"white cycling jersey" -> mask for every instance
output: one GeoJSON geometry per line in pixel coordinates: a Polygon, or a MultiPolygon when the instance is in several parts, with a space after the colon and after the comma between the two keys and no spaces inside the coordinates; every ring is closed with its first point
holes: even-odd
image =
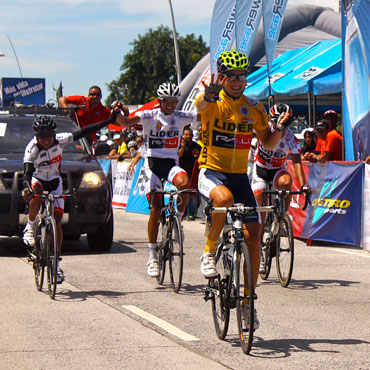
{"type": "Polygon", "coordinates": [[[254,156],[254,160],[256,165],[265,169],[277,169],[283,167],[290,153],[295,154],[300,154],[301,150],[299,140],[295,136],[291,129],[287,128],[284,132],[282,137],[280,141],[274,149],[270,151],[263,147],[259,140],[254,156]]]}
{"type": "Polygon", "coordinates": [[[24,163],[31,163],[35,166],[35,171],[32,176],[41,180],[48,181],[52,180],[60,176],[60,168],[62,157],[63,148],[68,144],[73,142],[73,134],[67,132],[65,133],[60,133],[56,134],[56,139],[52,147],[48,149],[44,149],[38,146],[36,136],[29,142],[25,150],[24,158],[23,159],[24,163]]]}
{"type": "Polygon", "coordinates": [[[184,127],[191,124],[196,121],[197,117],[196,111],[187,112],[175,110],[171,115],[167,115],[159,108],[154,108],[156,109],[137,112],[136,115],[140,117],[140,124],[142,124],[146,150],[145,155],[146,157],[167,158],[174,159],[178,164],[178,150],[180,142],[180,138],[183,133],[184,127]]]}

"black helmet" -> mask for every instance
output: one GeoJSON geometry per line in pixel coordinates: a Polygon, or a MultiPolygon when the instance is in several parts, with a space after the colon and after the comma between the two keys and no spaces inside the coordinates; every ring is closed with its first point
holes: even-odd
{"type": "Polygon", "coordinates": [[[43,115],[38,117],[33,121],[33,125],[32,126],[33,130],[36,134],[51,133],[55,133],[56,131],[57,126],[54,119],[50,116],[43,115]]]}

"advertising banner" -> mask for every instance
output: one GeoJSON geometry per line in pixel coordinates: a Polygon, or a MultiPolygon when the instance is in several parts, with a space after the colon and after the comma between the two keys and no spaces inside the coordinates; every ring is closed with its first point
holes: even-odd
{"type": "Polygon", "coordinates": [[[126,207],[127,202],[132,184],[133,180],[133,175],[130,175],[128,168],[130,161],[124,161],[122,162],[118,162],[114,173],[112,173],[113,180],[113,193],[112,206],[118,208],[122,208],[126,207]]]}
{"type": "Polygon", "coordinates": [[[143,170],[143,166],[144,160],[142,157],[138,162],[136,166],[136,170],[134,176],[126,208],[126,212],[140,213],[145,214],[149,214],[150,210],[149,209],[149,205],[145,193],[145,182],[149,180],[145,174],[143,170]]]}
{"type": "Polygon", "coordinates": [[[288,2],[288,0],[282,0],[278,1],[274,0],[263,0],[263,16],[264,34],[265,50],[267,65],[267,70],[269,75],[271,69],[274,57],[276,46],[278,42],[281,28],[283,20],[283,16],[288,2]]]}
{"type": "Polygon", "coordinates": [[[343,34],[344,76],[343,82],[344,86],[343,95],[343,120],[345,151],[345,160],[364,160],[370,153],[370,74],[369,70],[370,56],[369,23],[370,25],[370,2],[358,0],[343,0],[342,5],[343,14],[342,19],[343,34]]]}
{"type": "Polygon", "coordinates": [[[366,250],[370,251],[370,166],[369,164],[365,164],[365,175],[363,199],[363,220],[362,225],[363,229],[362,240],[362,248],[366,250]]]}
{"type": "Polygon", "coordinates": [[[305,224],[301,236],[307,239],[327,241],[360,246],[361,242],[362,197],[363,189],[364,163],[336,162],[329,162],[322,164],[313,164],[310,168],[308,182],[313,192],[311,199],[312,203],[307,212],[305,224]]]}
{"type": "Polygon", "coordinates": [[[236,46],[237,50],[242,52],[249,56],[252,45],[259,26],[262,15],[262,0],[236,0],[236,46]]]}
{"type": "Polygon", "coordinates": [[[212,73],[217,73],[216,62],[221,52],[230,50],[235,39],[235,20],[236,22],[235,0],[216,0],[214,7],[211,21],[210,44],[210,64],[212,73]]]}
{"type": "Polygon", "coordinates": [[[5,77],[1,79],[1,100],[0,104],[5,107],[14,105],[14,103],[21,103],[25,105],[45,105],[45,78],[5,78],[5,77]]]}

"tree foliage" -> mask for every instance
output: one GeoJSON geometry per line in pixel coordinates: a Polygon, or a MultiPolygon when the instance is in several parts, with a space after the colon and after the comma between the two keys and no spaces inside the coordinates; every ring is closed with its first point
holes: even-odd
{"type": "MultiPolygon", "coordinates": [[[[105,102],[108,107],[113,100],[122,100],[126,104],[143,104],[155,98],[157,89],[160,84],[164,82],[170,82],[177,83],[177,74],[175,58],[173,35],[169,28],[162,25],[155,30],[151,29],[143,36],[139,35],[137,39],[130,43],[132,47],[129,53],[124,56],[123,63],[120,68],[122,72],[118,78],[107,84],[109,95],[105,102]]],[[[190,72],[195,65],[209,50],[201,35],[197,38],[193,33],[184,37],[177,36],[178,45],[180,57],[181,75],[184,77],[190,72]]]]}

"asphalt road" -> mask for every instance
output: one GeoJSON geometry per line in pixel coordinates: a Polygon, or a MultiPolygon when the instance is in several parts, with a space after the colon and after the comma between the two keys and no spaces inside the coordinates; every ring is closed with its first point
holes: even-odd
{"type": "Polygon", "coordinates": [[[18,239],[0,238],[0,295],[0,369],[92,369],[288,369],[370,369],[370,253],[356,247],[316,244],[307,248],[302,241],[295,239],[296,257],[292,281],[287,290],[279,286],[274,265],[268,282],[259,281],[257,307],[262,327],[256,331],[254,345],[250,356],[244,355],[239,347],[235,311],[231,316],[231,324],[225,341],[218,340],[214,330],[210,303],[203,300],[204,279],[200,273],[200,256],[204,243],[204,225],[201,220],[183,223],[186,236],[183,288],[179,294],[172,293],[167,276],[163,287],[146,274],[147,251],[146,238],[147,216],[115,209],[115,232],[114,245],[110,253],[94,254],[89,251],[84,236],[79,242],[69,242],[64,245],[62,266],[66,275],[66,281],[58,287],[55,301],[50,300],[45,292],[36,291],[33,278],[33,270],[18,239]]]}

